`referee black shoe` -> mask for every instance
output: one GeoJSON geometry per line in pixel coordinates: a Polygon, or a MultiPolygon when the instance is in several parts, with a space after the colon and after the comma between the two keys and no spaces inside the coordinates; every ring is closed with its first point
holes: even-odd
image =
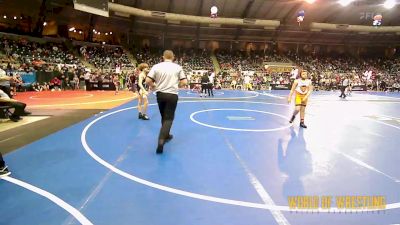
{"type": "Polygon", "coordinates": [[[2,177],[7,176],[11,174],[11,172],[9,171],[7,166],[3,167],[1,167],[0,170],[0,177],[2,177]]]}

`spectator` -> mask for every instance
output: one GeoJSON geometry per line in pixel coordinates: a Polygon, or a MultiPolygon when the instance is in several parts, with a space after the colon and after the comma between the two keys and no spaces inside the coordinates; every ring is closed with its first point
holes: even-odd
{"type": "Polygon", "coordinates": [[[11,93],[10,84],[10,80],[11,82],[12,77],[7,76],[5,72],[5,71],[0,68],[0,90],[3,90],[7,95],[12,96],[11,93]]]}
{"type": "Polygon", "coordinates": [[[32,89],[36,92],[40,92],[44,89],[41,88],[43,87],[39,85],[40,84],[36,82],[32,84],[32,89]]]}
{"type": "Polygon", "coordinates": [[[16,122],[22,119],[21,116],[26,116],[32,114],[30,113],[31,112],[25,111],[26,104],[10,98],[6,93],[1,90],[0,91],[0,104],[7,106],[10,106],[15,109],[13,113],[10,117],[10,120],[16,122]]]}
{"type": "Polygon", "coordinates": [[[58,77],[54,77],[50,82],[50,87],[51,91],[55,91],[56,90],[61,91],[61,81],[62,80],[58,79],[58,77]]]}

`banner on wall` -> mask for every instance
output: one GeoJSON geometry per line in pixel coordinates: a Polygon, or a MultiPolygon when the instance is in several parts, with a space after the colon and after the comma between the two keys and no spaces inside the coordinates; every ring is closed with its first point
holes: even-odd
{"type": "Polygon", "coordinates": [[[294,66],[277,65],[265,65],[265,70],[266,68],[267,72],[272,73],[290,73],[294,67],[294,66]]]}
{"type": "Polygon", "coordinates": [[[271,84],[272,91],[273,90],[289,90],[291,89],[291,85],[289,84],[271,84]]]}
{"type": "Polygon", "coordinates": [[[24,83],[32,83],[36,82],[37,78],[36,80],[36,72],[27,72],[29,73],[22,71],[15,71],[11,73],[15,74],[19,74],[21,77],[24,83]]]}
{"type": "Polygon", "coordinates": [[[367,91],[367,86],[365,85],[354,85],[352,88],[353,91],[367,91]]]}

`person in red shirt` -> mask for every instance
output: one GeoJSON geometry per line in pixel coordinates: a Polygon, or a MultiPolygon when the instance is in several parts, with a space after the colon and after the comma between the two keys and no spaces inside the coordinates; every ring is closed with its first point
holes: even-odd
{"type": "Polygon", "coordinates": [[[49,82],[54,85],[53,86],[52,90],[56,88],[59,90],[62,90],[60,89],[61,87],[61,81],[58,77],[55,77],[49,82]]]}

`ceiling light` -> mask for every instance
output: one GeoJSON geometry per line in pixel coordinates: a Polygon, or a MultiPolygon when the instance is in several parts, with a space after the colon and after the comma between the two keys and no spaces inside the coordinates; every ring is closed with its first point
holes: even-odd
{"type": "Polygon", "coordinates": [[[396,4],[395,0],[386,0],[384,4],[384,6],[386,9],[390,9],[394,7],[396,4]]]}
{"type": "Polygon", "coordinates": [[[339,4],[343,5],[341,6],[346,6],[350,4],[350,3],[354,1],[352,0],[339,0],[339,4]]]}

